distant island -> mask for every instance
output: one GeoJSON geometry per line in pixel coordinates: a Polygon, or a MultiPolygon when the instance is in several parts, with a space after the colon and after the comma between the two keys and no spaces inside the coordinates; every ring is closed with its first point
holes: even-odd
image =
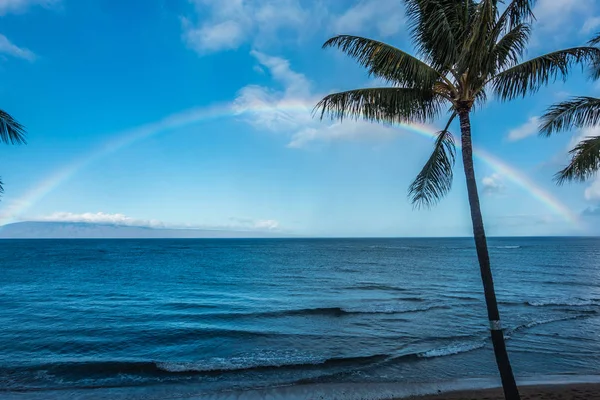
{"type": "Polygon", "coordinates": [[[97,238],[117,239],[132,238],[153,238],[157,239],[164,238],[275,238],[288,236],[275,232],[193,229],[183,229],[157,228],[108,224],[65,222],[29,221],[9,224],[0,226],[0,239],[74,239],[97,238]]]}

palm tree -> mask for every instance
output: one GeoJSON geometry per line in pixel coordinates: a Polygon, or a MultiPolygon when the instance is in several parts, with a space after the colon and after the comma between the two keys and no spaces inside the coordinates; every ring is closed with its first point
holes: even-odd
{"type": "Polygon", "coordinates": [[[439,132],[430,158],[409,188],[409,195],[415,206],[432,206],[451,189],[455,154],[455,142],[449,130],[452,122],[457,116],[460,123],[462,154],[476,248],[484,290],[492,341],[506,399],[520,399],[506,349],[495,293],[474,168],[470,117],[476,106],[484,104],[490,91],[500,100],[507,101],[534,93],[541,87],[559,78],[565,79],[573,65],[600,59],[600,49],[593,47],[576,47],[554,52],[520,62],[527,45],[534,16],[532,12],[534,0],[513,0],[506,3],[500,0],[405,0],[407,15],[417,56],[381,42],[358,36],[340,35],[327,40],[323,47],[336,47],[354,59],[372,75],[389,83],[388,87],[366,88],[331,94],[323,98],[315,107],[321,118],[327,116],[341,121],[346,118],[362,119],[382,123],[428,123],[436,120],[445,112],[448,118],[444,128],[439,132]]]}
{"type": "MultiPolygon", "coordinates": [[[[585,96],[579,96],[551,106],[542,117],[540,131],[544,136],[550,136],[554,133],[575,128],[591,127],[600,125],[600,98],[585,96]]],[[[556,174],[556,179],[559,184],[569,181],[584,181],[594,175],[600,168],[600,136],[590,136],[581,141],[570,151],[571,159],[569,165],[556,174]]],[[[596,63],[592,70],[592,77],[600,80],[600,64],[596,63]]],[[[593,45],[600,45],[600,32],[588,44],[593,45]]]]}
{"type": "MultiPolygon", "coordinates": [[[[0,108],[0,142],[7,144],[25,144],[25,132],[24,127],[9,114],[0,108]]],[[[3,184],[0,179],[0,194],[4,192],[3,184]]]]}

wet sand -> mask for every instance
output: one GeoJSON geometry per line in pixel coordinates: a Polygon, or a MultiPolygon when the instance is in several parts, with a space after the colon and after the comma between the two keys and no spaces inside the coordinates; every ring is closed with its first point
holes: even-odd
{"type": "MultiPolygon", "coordinates": [[[[520,387],[521,399],[524,400],[600,400],[600,384],[570,384],[566,385],[544,385],[526,386],[520,387]]],[[[476,390],[441,393],[437,395],[417,396],[410,397],[411,400],[504,400],[503,394],[501,389],[488,389],[484,390],[476,390]]]]}

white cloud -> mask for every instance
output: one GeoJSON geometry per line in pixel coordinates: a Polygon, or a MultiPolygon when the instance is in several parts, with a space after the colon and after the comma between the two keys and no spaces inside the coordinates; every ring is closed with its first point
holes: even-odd
{"type": "Polygon", "coordinates": [[[600,16],[596,17],[593,17],[589,18],[585,21],[581,30],[582,34],[587,34],[594,33],[600,26],[600,16]]]}
{"type": "Polygon", "coordinates": [[[584,194],[586,200],[593,201],[599,201],[600,199],[600,176],[597,175],[593,181],[592,181],[591,185],[586,188],[584,194]]]}
{"type": "MultiPolygon", "coordinates": [[[[574,148],[578,143],[587,138],[591,137],[600,136],[600,126],[591,127],[582,129],[573,135],[568,145],[567,149],[568,151],[574,148]]],[[[597,175],[589,186],[585,189],[584,194],[585,199],[591,201],[595,201],[600,200],[600,176],[597,175]]]]}
{"type": "Polygon", "coordinates": [[[0,0],[0,16],[13,12],[14,13],[23,12],[30,7],[35,5],[39,5],[48,8],[60,4],[62,0],[0,0]]]}
{"type": "Polygon", "coordinates": [[[300,148],[305,147],[314,141],[329,142],[339,140],[363,140],[369,138],[376,140],[380,140],[391,139],[399,133],[391,127],[360,121],[346,121],[342,123],[327,124],[318,128],[308,128],[298,131],[293,135],[288,147],[295,148],[300,148]]]}
{"type": "Polygon", "coordinates": [[[539,117],[535,116],[530,118],[527,122],[520,126],[509,131],[508,138],[511,141],[517,141],[536,134],[538,133],[539,125],[540,122],[539,117]]]}
{"type": "Polygon", "coordinates": [[[555,30],[564,25],[569,23],[574,14],[585,12],[590,10],[590,6],[592,6],[593,2],[592,0],[538,0],[533,11],[540,27],[550,30],[550,29],[555,30]]]}
{"type": "Polygon", "coordinates": [[[483,178],[482,181],[483,188],[482,189],[483,193],[490,194],[494,194],[502,192],[505,188],[505,186],[500,175],[496,173],[491,175],[483,178]]]}
{"type": "Polygon", "coordinates": [[[600,217],[600,207],[587,207],[582,213],[583,216],[592,217],[600,217]]]}
{"type": "Polygon", "coordinates": [[[572,137],[568,145],[567,151],[573,148],[583,140],[589,137],[600,136],[600,126],[596,126],[594,127],[590,127],[582,129],[575,133],[572,137]]]}
{"type": "Polygon", "coordinates": [[[280,226],[279,221],[270,219],[266,220],[257,220],[249,218],[237,218],[233,217],[229,219],[234,223],[226,226],[229,228],[245,230],[251,229],[252,230],[278,230],[280,226]]]}
{"type": "Polygon", "coordinates": [[[339,2],[330,2],[302,0],[187,0],[194,5],[195,12],[182,19],[183,39],[188,46],[200,54],[205,54],[219,51],[236,49],[245,44],[249,44],[254,48],[265,49],[271,45],[290,39],[295,41],[313,35],[324,27],[330,34],[359,34],[373,36],[387,37],[406,31],[404,8],[400,2],[385,0],[358,0],[339,2]]]}
{"type": "MultiPolygon", "coordinates": [[[[572,37],[573,34],[580,33],[581,29],[581,22],[576,23],[576,21],[590,21],[587,27],[591,26],[595,23],[589,18],[591,13],[595,11],[595,0],[538,0],[533,11],[537,20],[534,26],[535,31],[532,43],[538,46],[542,46],[550,42],[561,42],[572,37]]],[[[582,24],[585,28],[586,23],[582,24]]]]}
{"type": "Polygon", "coordinates": [[[156,220],[150,220],[136,219],[120,213],[113,214],[101,212],[93,213],[89,212],[85,213],[57,212],[50,215],[33,219],[37,221],[54,222],[77,223],[104,224],[109,225],[128,226],[158,228],[176,228],[217,230],[260,231],[276,231],[280,229],[280,224],[277,220],[269,219],[262,219],[240,218],[230,217],[228,223],[216,225],[198,224],[175,225],[166,223],[156,220]]]}
{"type": "Polygon", "coordinates": [[[331,29],[334,34],[350,34],[363,33],[367,30],[375,29],[379,36],[388,37],[406,29],[404,9],[401,3],[387,0],[362,0],[338,16],[332,16],[331,29]]]}
{"type": "Polygon", "coordinates": [[[91,212],[78,214],[69,212],[57,212],[50,215],[36,219],[40,221],[61,222],[92,223],[131,226],[162,227],[165,225],[159,221],[153,220],[141,220],[132,218],[122,214],[111,214],[102,212],[92,213],[91,212]]]}
{"type": "Polygon", "coordinates": [[[311,114],[314,106],[322,96],[312,90],[311,82],[303,75],[292,70],[288,60],[255,51],[251,53],[280,87],[279,90],[257,85],[249,85],[240,90],[233,106],[235,112],[256,128],[291,135],[291,140],[287,146],[296,148],[304,147],[314,142],[325,142],[344,139],[363,139],[368,137],[377,139],[391,138],[398,134],[398,130],[388,126],[360,121],[347,120],[342,123],[327,121],[320,121],[311,114]]]}
{"type": "Polygon", "coordinates": [[[209,26],[193,27],[189,20],[184,19],[184,38],[187,44],[193,49],[199,53],[230,49],[235,49],[242,43],[246,35],[242,27],[234,21],[226,21],[209,26]]]}
{"type": "Polygon", "coordinates": [[[279,39],[281,33],[286,31],[300,34],[312,20],[310,11],[302,6],[299,0],[189,0],[195,5],[197,24],[188,18],[183,18],[183,37],[188,46],[200,54],[209,53],[224,50],[235,49],[245,43],[255,44],[279,39]]]}
{"type": "Polygon", "coordinates": [[[4,54],[15,57],[24,59],[30,61],[34,61],[36,57],[34,53],[27,49],[19,47],[10,42],[4,35],[0,34],[0,54],[4,54]]]}

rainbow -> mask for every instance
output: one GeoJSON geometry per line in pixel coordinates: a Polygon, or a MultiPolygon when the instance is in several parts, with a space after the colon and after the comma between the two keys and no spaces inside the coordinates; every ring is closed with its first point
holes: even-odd
{"type": "MultiPolygon", "coordinates": [[[[474,147],[474,156],[478,159],[486,164],[501,175],[524,190],[543,204],[554,213],[561,216],[565,220],[578,228],[583,229],[579,216],[562,203],[551,194],[540,187],[529,178],[529,177],[488,152],[478,147],[474,147]]],[[[403,129],[431,138],[436,138],[437,134],[428,127],[420,125],[402,125],[403,129]]],[[[457,143],[457,148],[461,147],[460,143],[457,143]]]]}
{"type": "MultiPolygon", "coordinates": [[[[241,116],[248,114],[276,113],[277,117],[285,119],[298,112],[310,113],[313,105],[301,101],[280,103],[276,108],[266,105],[260,105],[247,108],[240,108],[233,104],[227,104],[195,108],[169,116],[159,121],[119,133],[90,153],[74,160],[51,174],[6,208],[0,216],[0,225],[17,221],[20,216],[46,196],[87,166],[106,156],[123,149],[152,136],[213,119],[226,117],[241,116]]],[[[530,180],[527,176],[484,150],[477,148],[474,152],[475,157],[523,189],[553,212],[578,228],[582,228],[578,216],[553,196],[530,180]]],[[[401,124],[402,129],[430,139],[436,137],[436,133],[429,127],[420,125],[401,124]]]]}

